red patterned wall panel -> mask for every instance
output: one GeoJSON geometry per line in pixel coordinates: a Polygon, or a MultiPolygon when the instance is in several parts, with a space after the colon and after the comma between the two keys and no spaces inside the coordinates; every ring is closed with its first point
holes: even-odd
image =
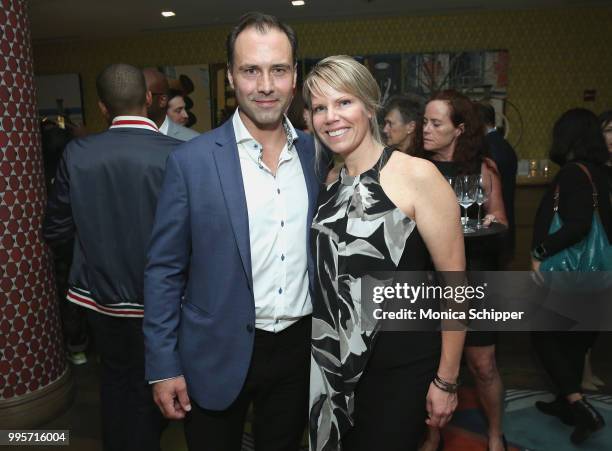
{"type": "Polygon", "coordinates": [[[27,5],[26,0],[1,0],[0,7],[0,400],[6,400],[38,390],[57,380],[67,369],[62,345],[58,307],[55,298],[55,288],[50,256],[42,240],[40,230],[45,204],[45,190],[36,105],[27,5]]]}

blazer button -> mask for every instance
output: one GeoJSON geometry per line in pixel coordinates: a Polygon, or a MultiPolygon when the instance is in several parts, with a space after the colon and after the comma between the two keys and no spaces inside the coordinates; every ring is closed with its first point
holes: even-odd
{"type": "Polygon", "coordinates": [[[253,327],[251,324],[247,324],[246,329],[248,333],[253,333],[254,328],[253,327]]]}

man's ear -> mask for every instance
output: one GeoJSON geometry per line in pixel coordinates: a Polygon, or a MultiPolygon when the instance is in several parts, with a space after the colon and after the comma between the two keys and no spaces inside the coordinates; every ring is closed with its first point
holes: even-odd
{"type": "Polygon", "coordinates": [[[159,97],[159,105],[160,109],[166,109],[168,105],[169,99],[168,95],[167,94],[163,94],[157,97],[159,97]]]}
{"type": "Polygon", "coordinates": [[[152,104],[153,100],[153,96],[150,90],[148,90],[146,91],[145,100],[145,105],[147,108],[148,110],[152,104]]]}
{"type": "Polygon", "coordinates": [[[104,103],[100,100],[98,100],[98,107],[101,113],[107,122],[110,122],[112,118],[110,117],[110,113],[108,109],[104,103]]]}
{"type": "Polygon", "coordinates": [[[293,68],[293,82],[292,86],[294,90],[295,90],[297,82],[297,63],[296,63],[293,68]]]}
{"type": "Polygon", "coordinates": [[[412,134],[415,133],[416,127],[416,121],[411,121],[406,124],[407,128],[407,132],[408,134],[412,134]]]}
{"type": "Polygon", "coordinates": [[[233,77],[231,71],[231,67],[229,64],[227,67],[227,75],[229,83],[232,89],[234,89],[234,84],[233,77]]]}

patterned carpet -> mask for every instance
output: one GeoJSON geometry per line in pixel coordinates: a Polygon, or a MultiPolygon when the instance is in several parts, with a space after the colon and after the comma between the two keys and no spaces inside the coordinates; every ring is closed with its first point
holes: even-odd
{"type": "MultiPolygon", "coordinates": [[[[569,438],[572,428],[551,417],[547,417],[536,410],[533,404],[539,400],[553,400],[553,395],[545,391],[523,390],[506,390],[505,405],[505,434],[510,446],[510,451],[577,451],[607,451],[612,450],[612,411],[612,395],[590,395],[589,400],[603,415],[608,426],[594,435],[578,448],[570,443],[569,438]]],[[[487,446],[486,437],[486,421],[479,408],[474,389],[464,387],[460,392],[460,404],[451,424],[444,431],[445,451],[485,451],[487,446]]],[[[244,435],[242,451],[253,451],[253,441],[249,424],[244,435]]],[[[306,444],[302,450],[307,451],[306,444]]]]}

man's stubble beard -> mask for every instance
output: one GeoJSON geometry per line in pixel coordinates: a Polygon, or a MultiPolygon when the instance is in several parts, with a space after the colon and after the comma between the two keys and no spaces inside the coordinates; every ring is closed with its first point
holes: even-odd
{"type": "Polygon", "coordinates": [[[250,120],[260,129],[268,129],[280,125],[285,111],[289,105],[291,100],[282,103],[272,110],[264,111],[255,107],[240,105],[241,109],[250,120]]]}

